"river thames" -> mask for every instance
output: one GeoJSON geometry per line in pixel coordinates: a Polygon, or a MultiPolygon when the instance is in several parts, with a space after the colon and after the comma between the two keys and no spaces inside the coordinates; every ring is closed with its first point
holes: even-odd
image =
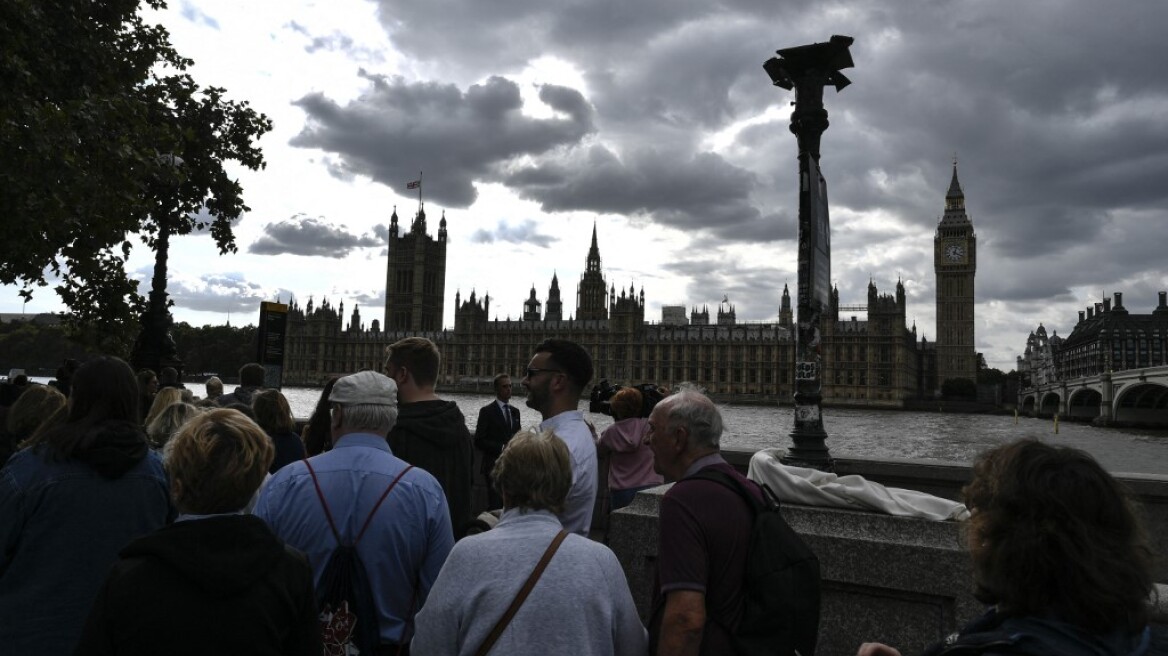
{"type": "MultiPolygon", "coordinates": [[[[992,446],[1024,437],[1036,437],[1051,443],[1077,447],[1091,453],[1111,472],[1168,474],[1168,429],[1101,429],[1078,423],[1060,422],[1059,433],[1055,435],[1053,421],[1011,416],[826,408],[823,415],[832,456],[903,459],[920,459],[969,463],[982,451],[992,446]]],[[[792,407],[720,405],[725,425],[722,447],[727,449],[748,450],[788,446],[793,421],[792,407]]],[[[296,417],[308,418],[321,394],[319,388],[285,387],[284,391],[296,417]]],[[[490,395],[442,393],[443,398],[455,401],[466,417],[469,430],[473,432],[479,409],[494,398],[490,395]]],[[[520,409],[524,427],[535,426],[541,419],[537,412],[525,406],[523,397],[514,397],[514,405],[520,409]]],[[[587,401],[580,403],[586,417],[601,431],[612,423],[612,419],[602,414],[587,412],[587,401]]]]}

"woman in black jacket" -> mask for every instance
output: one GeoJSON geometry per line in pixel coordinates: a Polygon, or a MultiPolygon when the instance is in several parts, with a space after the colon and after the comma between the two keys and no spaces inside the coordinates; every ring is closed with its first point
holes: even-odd
{"type": "Polygon", "coordinates": [[[314,596],[312,571],[304,555],[283,544],[262,521],[241,511],[265,477],[274,452],[270,440],[256,424],[237,411],[222,408],[194,418],[167,444],[165,462],[174,501],[181,513],[176,522],[125,546],[94,603],[75,654],[255,654],[319,656],[322,650],[314,596]]]}

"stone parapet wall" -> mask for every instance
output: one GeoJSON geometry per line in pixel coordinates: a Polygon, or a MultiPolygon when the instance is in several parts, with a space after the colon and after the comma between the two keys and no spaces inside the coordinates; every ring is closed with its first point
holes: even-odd
{"type": "MultiPolygon", "coordinates": [[[[981,612],[982,606],[971,595],[969,561],[962,544],[959,525],[951,522],[935,522],[848,510],[787,505],[783,515],[820,558],[823,581],[823,597],[818,656],[852,655],[862,641],[878,639],[898,646],[905,654],[918,653],[981,612]]],[[[658,546],[658,508],[667,485],[639,494],[633,504],[611,515],[608,542],[622,563],[641,616],[648,621],[652,596],[658,546]]]]}
{"type": "MultiPolygon", "coordinates": [[[[835,470],[838,475],[858,475],[887,486],[911,489],[950,499],[960,500],[962,487],[971,479],[971,466],[964,463],[929,460],[887,460],[860,458],[835,458],[835,470]]],[[[1163,549],[1168,543],[1168,476],[1120,472],[1113,474],[1139,501],[1152,548],[1163,549]]],[[[754,451],[723,451],[722,455],[744,474],[754,451]]],[[[1168,554],[1161,553],[1156,564],[1154,577],[1157,582],[1168,584],[1168,554]]]]}
{"type": "MultiPolygon", "coordinates": [[[[823,603],[817,656],[852,656],[863,641],[879,640],[896,646],[905,654],[915,654],[954,631],[983,611],[983,606],[972,596],[971,571],[961,523],[928,521],[853,510],[787,505],[782,509],[785,518],[819,556],[823,580],[823,603]]],[[[642,619],[649,620],[658,551],[658,510],[667,485],[639,493],[631,505],[608,516],[607,542],[621,561],[642,619]]],[[[969,466],[944,463],[848,459],[836,461],[838,473],[859,473],[885,484],[919,489],[953,499],[968,478],[969,466]]],[[[1144,503],[1156,545],[1163,544],[1164,528],[1168,523],[1168,477],[1119,475],[1144,503]]],[[[1168,621],[1168,591],[1161,563],[1158,588],[1159,598],[1152,611],[1160,632],[1168,621]]],[[[727,459],[744,468],[750,454],[726,453],[727,459]]]]}

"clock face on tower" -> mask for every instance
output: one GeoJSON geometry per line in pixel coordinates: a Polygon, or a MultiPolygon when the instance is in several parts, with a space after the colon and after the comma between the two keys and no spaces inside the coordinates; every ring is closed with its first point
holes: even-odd
{"type": "Polygon", "coordinates": [[[960,262],[964,260],[965,256],[965,249],[963,245],[955,243],[952,243],[945,246],[944,251],[944,256],[947,261],[952,262],[960,262]]]}

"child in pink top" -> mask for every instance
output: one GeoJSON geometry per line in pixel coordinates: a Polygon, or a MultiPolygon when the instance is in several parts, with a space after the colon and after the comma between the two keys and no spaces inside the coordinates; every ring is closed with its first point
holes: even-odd
{"type": "Polygon", "coordinates": [[[598,446],[601,453],[609,456],[609,468],[608,483],[610,499],[610,512],[629,505],[638,491],[663,484],[664,479],[653,470],[653,454],[643,442],[648,419],[640,416],[643,400],[641,392],[632,387],[622,389],[611,398],[612,415],[617,421],[600,435],[598,446]]]}

